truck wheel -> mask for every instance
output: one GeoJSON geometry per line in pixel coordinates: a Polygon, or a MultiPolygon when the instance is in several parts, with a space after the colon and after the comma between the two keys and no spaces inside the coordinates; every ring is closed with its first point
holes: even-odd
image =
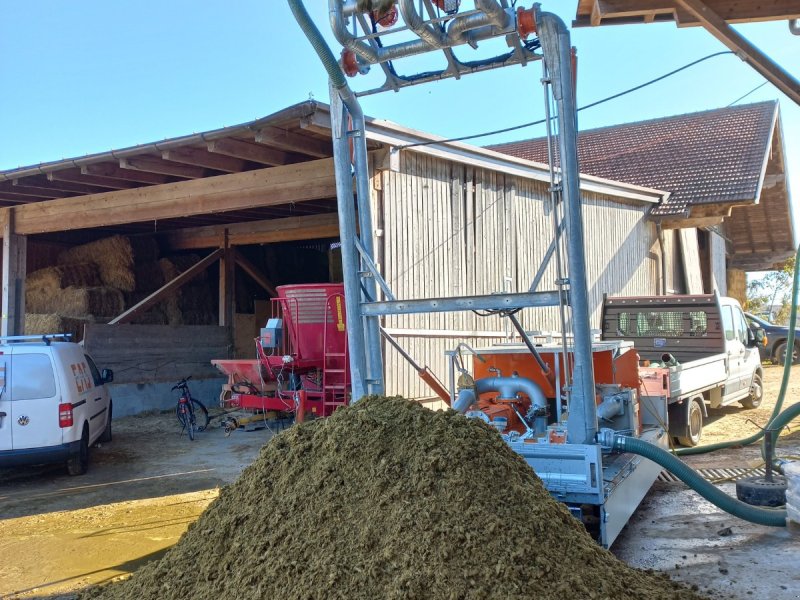
{"type": "Polygon", "coordinates": [[[763,388],[761,375],[757,373],[754,373],[751,384],[749,396],[741,400],[740,403],[745,409],[754,409],[759,407],[763,398],[763,388]]]}
{"type": "Polygon", "coordinates": [[[697,399],[692,399],[688,408],[686,435],[678,436],[678,441],[682,446],[691,447],[697,446],[701,439],[703,424],[703,411],[702,407],[697,399]]]}
{"type": "Polygon", "coordinates": [[[78,452],[71,456],[67,462],[67,470],[70,476],[75,476],[82,475],[86,473],[88,469],[89,455],[89,433],[88,426],[84,425],[83,431],[78,452]]]}
{"type": "MultiPolygon", "coordinates": [[[[773,360],[773,364],[783,365],[785,362],[787,347],[786,341],[782,341],[775,348],[773,360]]],[[[796,364],[800,363],[800,351],[798,351],[798,347],[795,343],[792,358],[792,364],[796,364]]]]}
{"type": "Polygon", "coordinates": [[[103,432],[97,440],[102,443],[112,442],[112,408],[113,406],[111,402],[109,402],[108,413],[108,417],[107,424],[103,432]]]}

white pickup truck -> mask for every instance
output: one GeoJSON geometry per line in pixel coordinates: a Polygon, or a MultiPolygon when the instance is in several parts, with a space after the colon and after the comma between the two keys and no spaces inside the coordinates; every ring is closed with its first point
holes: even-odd
{"type": "Polygon", "coordinates": [[[764,332],[755,331],[748,326],[741,307],[735,299],[713,294],[639,297],[604,297],[602,328],[602,339],[632,341],[639,356],[642,394],[666,396],[668,401],[669,432],[684,446],[696,446],[700,441],[707,408],[716,408],[738,402],[745,408],[755,408],[761,404],[763,389],[763,376],[758,347],[764,332]]]}

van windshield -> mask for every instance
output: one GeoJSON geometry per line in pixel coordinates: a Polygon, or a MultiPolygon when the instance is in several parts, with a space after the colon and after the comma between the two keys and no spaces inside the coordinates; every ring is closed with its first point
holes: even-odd
{"type": "Polygon", "coordinates": [[[56,395],[55,378],[51,361],[47,354],[39,353],[13,354],[11,364],[11,397],[12,401],[46,398],[51,398],[56,395]]]}

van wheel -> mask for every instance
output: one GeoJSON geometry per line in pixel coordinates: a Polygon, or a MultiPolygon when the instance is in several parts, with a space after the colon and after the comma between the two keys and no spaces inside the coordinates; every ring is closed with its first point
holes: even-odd
{"type": "Polygon", "coordinates": [[[698,399],[693,399],[688,409],[687,422],[687,430],[686,435],[677,437],[678,441],[682,446],[691,447],[697,446],[701,439],[703,424],[703,411],[698,399]]]}
{"type": "Polygon", "coordinates": [[[754,409],[759,407],[763,398],[763,390],[762,379],[759,373],[754,373],[751,384],[750,395],[740,401],[741,405],[746,409],[754,409]]]}
{"type": "Polygon", "coordinates": [[[75,476],[82,475],[86,473],[88,469],[89,457],[89,433],[88,426],[84,425],[83,431],[80,444],[79,451],[70,457],[67,462],[67,470],[70,476],[75,476]]]}
{"type": "Polygon", "coordinates": [[[108,417],[107,424],[103,432],[97,440],[102,443],[112,442],[112,412],[113,404],[109,401],[108,413],[108,417]]]}

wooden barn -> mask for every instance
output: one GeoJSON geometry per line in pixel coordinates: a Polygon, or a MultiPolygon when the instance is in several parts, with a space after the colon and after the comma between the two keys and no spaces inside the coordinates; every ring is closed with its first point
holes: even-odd
{"type": "MultiPolygon", "coordinates": [[[[0,172],[0,218],[3,228],[3,334],[21,333],[34,314],[78,325],[87,345],[117,376],[118,414],[169,405],[168,384],[187,374],[208,379],[208,394],[220,386],[210,359],[253,356],[253,339],[269,313],[269,299],[281,284],[337,281],[341,275],[337,246],[338,229],[328,106],[309,101],[242,125],[99,154],[0,172]],[[91,256],[105,256],[110,265],[81,281],[69,280],[67,265],[103,262],[91,256]],[[48,294],[35,294],[45,281],[83,314],[59,314],[65,307],[46,303],[48,294]],[[35,314],[26,308],[26,300],[38,302],[35,314]]],[[[374,118],[367,123],[377,265],[399,299],[529,290],[554,235],[547,166],[533,160],[438,138],[374,118]]],[[[651,294],[690,290],[692,251],[703,252],[699,236],[674,233],[653,214],[670,203],[673,189],[651,183],[621,182],[599,173],[582,177],[591,311],[596,326],[603,294],[651,294]]],[[[384,325],[410,355],[442,376],[446,371],[444,353],[459,341],[477,345],[509,337],[508,325],[498,318],[459,313],[388,317],[384,325]]],[[[432,395],[395,348],[384,346],[387,392],[423,398],[432,395]]],[[[549,331],[560,329],[555,310],[527,309],[519,317],[528,330],[549,331]]],[[[538,290],[554,289],[555,268],[552,264],[539,275],[538,290]]]]}

